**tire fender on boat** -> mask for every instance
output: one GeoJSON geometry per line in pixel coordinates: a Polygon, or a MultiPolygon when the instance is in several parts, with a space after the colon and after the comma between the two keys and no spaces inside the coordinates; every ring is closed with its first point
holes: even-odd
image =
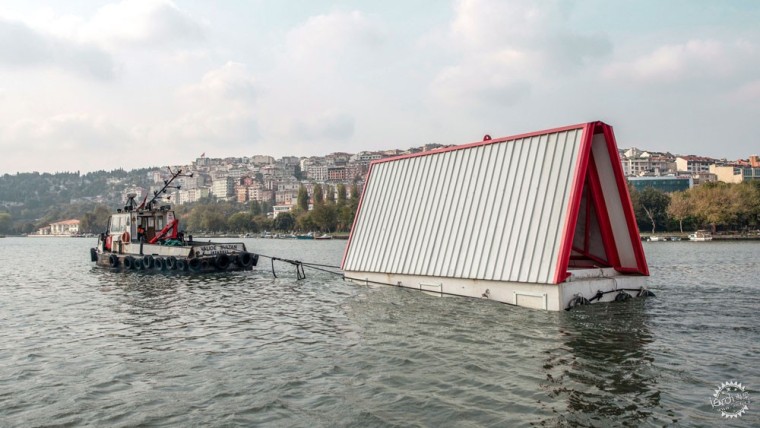
{"type": "Polygon", "coordinates": [[[90,251],[91,257],[91,261],[93,262],[97,262],[98,258],[97,249],[95,248],[91,248],[90,251]]]}
{"type": "Polygon", "coordinates": [[[220,254],[215,257],[214,262],[215,267],[219,270],[226,270],[229,266],[231,261],[229,256],[226,254],[220,254]]]}
{"type": "Polygon", "coordinates": [[[188,263],[186,259],[178,259],[177,258],[176,263],[177,270],[183,271],[187,271],[188,269],[188,263]]]}
{"type": "Polygon", "coordinates": [[[166,265],[167,269],[172,270],[176,270],[178,266],[177,265],[177,259],[175,256],[171,256],[166,259],[166,265]]]}
{"type": "Polygon", "coordinates": [[[202,263],[200,259],[198,258],[193,258],[188,261],[188,265],[191,271],[198,272],[202,269],[202,263]]]}
{"type": "Polygon", "coordinates": [[[130,256],[126,256],[124,259],[124,266],[126,269],[135,270],[137,267],[137,261],[134,257],[130,256]]]}
{"type": "Polygon", "coordinates": [[[145,255],[142,259],[142,265],[143,269],[149,269],[153,268],[154,264],[154,257],[151,255],[145,255]]]}
{"type": "Polygon", "coordinates": [[[254,256],[252,253],[246,252],[241,252],[237,257],[237,263],[242,267],[247,269],[254,265],[254,256]]]}
{"type": "Polygon", "coordinates": [[[166,262],[164,258],[160,257],[156,257],[155,259],[154,257],[154,267],[156,270],[160,270],[162,271],[167,269],[166,266],[166,262]]]}
{"type": "Polygon", "coordinates": [[[111,254],[109,257],[109,263],[111,267],[115,268],[119,266],[119,257],[115,254],[111,254]]]}

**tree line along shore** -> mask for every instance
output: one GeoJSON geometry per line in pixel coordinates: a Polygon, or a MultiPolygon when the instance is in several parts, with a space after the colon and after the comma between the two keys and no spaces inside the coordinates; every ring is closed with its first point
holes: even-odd
{"type": "Polygon", "coordinates": [[[749,238],[757,238],[760,227],[760,181],[749,181],[735,184],[719,182],[705,183],[680,192],[667,193],[648,187],[640,191],[628,186],[640,232],[647,234],[667,233],[673,235],[685,235],[689,232],[701,229],[711,231],[718,240],[721,236],[728,239],[749,238]]]}
{"type": "MultiPolygon", "coordinates": [[[[334,186],[316,184],[313,189],[313,198],[309,197],[303,185],[298,191],[297,203],[291,211],[279,213],[275,218],[266,214],[272,212],[273,203],[256,201],[244,203],[220,201],[210,198],[174,207],[182,226],[188,233],[203,234],[252,234],[268,231],[288,233],[293,232],[349,233],[358,206],[359,190],[355,184],[349,188],[341,184],[334,186]]],[[[667,234],[684,237],[691,231],[704,229],[726,238],[756,238],[760,224],[760,181],[732,184],[719,182],[702,184],[681,192],[666,193],[650,187],[640,191],[628,186],[639,229],[644,234],[667,234]]],[[[17,235],[32,233],[47,222],[63,218],[75,218],[80,220],[80,233],[99,233],[104,230],[112,209],[106,205],[89,203],[59,203],[50,207],[44,217],[37,221],[27,220],[15,221],[10,211],[0,211],[0,234],[17,235]]]]}

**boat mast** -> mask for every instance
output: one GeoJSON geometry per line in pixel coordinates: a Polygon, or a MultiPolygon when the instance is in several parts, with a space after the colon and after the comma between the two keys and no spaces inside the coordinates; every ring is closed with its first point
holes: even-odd
{"type": "Polygon", "coordinates": [[[153,205],[160,196],[161,195],[167,192],[167,189],[172,188],[179,190],[181,187],[181,185],[172,186],[173,181],[178,177],[193,177],[193,173],[187,174],[182,174],[182,169],[180,169],[175,172],[171,171],[171,167],[167,167],[171,175],[171,176],[168,180],[164,180],[164,186],[159,190],[153,192],[153,197],[146,203],[144,202],[137,208],[140,209],[147,207],[151,210],[153,205]]]}

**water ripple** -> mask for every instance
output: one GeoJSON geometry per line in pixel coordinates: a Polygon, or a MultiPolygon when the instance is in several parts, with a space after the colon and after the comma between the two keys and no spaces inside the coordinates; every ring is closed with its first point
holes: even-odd
{"type": "MultiPolygon", "coordinates": [[[[298,281],[292,265],[277,263],[275,279],[268,263],[251,272],[201,276],[117,273],[91,267],[86,240],[4,238],[0,243],[0,260],[16,262],[0,264],[0,275],[8,280],[0,289],[0,426],[92,425],[123,426],[147,425],[387,426],[670,426],[760,425],[757,413],[751,411],[735,421],[723,420],[707,401],[715,388],[729,379],[745,383],[754,397],[760,377],[757,361],[760,328],[755,313],[759,303],[760,245],[753,243],[714,243],[701,246],[688,243],[646,244],[653,275],[649,283],[659,297],[618,304],[593,305],[568,312],[548,313],[472,299],[430,296],[406,289],[354,285],[326,273],[307,270],[307,280],[298,281]]],[[[340,263],[343,242],[246,241],[256,252],[333,265],[340,263]]]]}

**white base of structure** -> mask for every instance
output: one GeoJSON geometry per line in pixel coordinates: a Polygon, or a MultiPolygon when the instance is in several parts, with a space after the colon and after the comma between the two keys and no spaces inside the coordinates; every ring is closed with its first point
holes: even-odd
{"type": "MultiPolygon", "coordinates": [[[[579,295],[591,300],[599,291],[605,294],[594,302],[614,301],[616,294],[612,291],[625,289],[638,290],[646,285],[647,277],[641,276],[622,275],[611,268],[569,270],[572,274],[565,282],[558,284],[542,284],[425,276],[364,272],[345,272],[345,278],[360,283],[372,284],[377,283],[399,286],[443,295],[445,294],[488,299],[500,302],[529,308],[559,311],[568,307],[569,302],[579,295]]],[[[636,296],[635,292],[628,291],[632,296],[636,296]]]]}

